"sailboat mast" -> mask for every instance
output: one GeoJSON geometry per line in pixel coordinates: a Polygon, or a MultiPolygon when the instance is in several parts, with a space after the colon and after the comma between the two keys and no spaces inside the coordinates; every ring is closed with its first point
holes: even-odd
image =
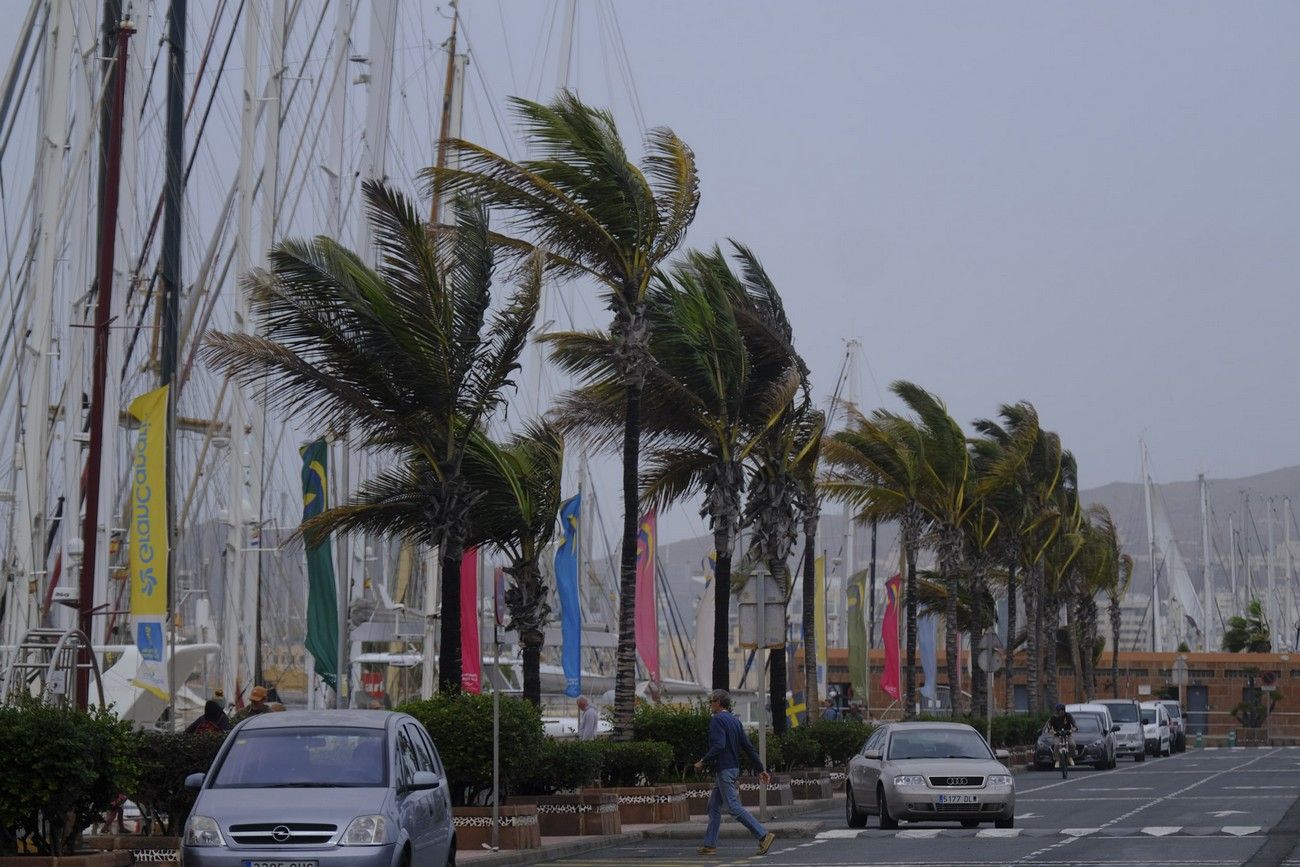
{"type": "Polygon", "coordinates": [[[1160,607],[1158,585],[1158,571],[1156,557],[1156,547],[1154,531],[1154,521],[1151,488],[1152,484],[1148,467],[1148,457],[1145,442],[1142,443],[1142,464],[1144,499],[1147,527],[1149,559],[1151,570],[1152,604],[1152,650],[1158,652],[1160,648],[1160,607]]]}
{"type": "Polygon", "coordinates": [[[1229,513],[1228,520],[1229,576],[1232,599],[1233,613],[1239,612],[1241,607],[1237,589],[1236,548],[1236,535],[1234,527],[1234,516],[1229,513]]]}
{"type": "Polygon", "coordinates": [[[178,724],[175,707],[176,679],[175,665],[177,588],[174,564],[177,545],[175,511],[175,440],[177,405],[177,390],[174,383],[177,371],[179,298],[182,272],[181,253],[182,206],[184,189],[183,160],[184,138],[184,94],[187,0],[171,0],[168,45],[169,56],[166,99],[166,171],[161,263],[162,302],[161,383],[168,387],[167,423],[165,437],[165,478],[167,510],[167,610],[169,629],[168,671],[169,721],[174,732],[178,724]]]}
{"type": "MultiPolygon", "coordinates": [[[[90,412],[90,430],[87,461],[88,471],[85,514],[82,530],[84,558],[79,588],[79,628],[93,641],[94,580],[96,552],[98,545],[99,497],[102,463],[104,428],[103,410],[107,383],[108,350],[121,163],[123,114],[129,39],[135,30],[129,21],[118,24],[116,55],[112,88],[113,116],[105,159],[107,169],[103,203],[100,212],[100,236],[98,244],[92,385],[90,412]]],[[[89,697],[88,671],[79,668],[77,682],[78,707],[86,707],[89,697]]],[[[48,404],[48,395],[42,395],[42,411],[48,404]]]]}
{"type": "Polygon", "coordinates": [[[1274,640],[1280,640],[1281,635],[1280,631],[1283,627],[1278,608],[1275,582],[1274,506],[1274,500],[1270,497],[1266,502],[1266,527],[1268,550],[1266,558],[1267,615],[1271,631],[1278,637],[1274,640]]]}
{"type": "MultiPolygon", "coordinates": [[[[457,57],[456,48],[459,13],[457,0],[453,0],[450,4],[453,12],[451,31],[447,43],[448,57],[446,70],[439,136],[436,157],[436,166],[441,169],[447,165],[447,143],[452,134],[453,103],[457,88],[457,57]]],[[[432,195],[430,223],[432,227],[439,225],[443,194],[443,186],[441,176],[435,174],[432,195]]]]}
{"type": "Polygon", "coordinates": [[[1200,504],[1202,539],[1203,600],[1204,622],[1202,632],[1202,652],[1208,652],[1212,645],[1211,638],[1213,601],[1210,565],[1208,492],[1204,474],[1199,474],[1198,479],[1200,494],[1200,504]]]}
{"type": "MultiPolygon", "coordinates": [[[[1293,519],[1289,497],[1284,497],[1283,502],[1283,526],[1285,561],[1285,578],[1287,590],[1288,613],[1292,623],[1296,622],[1297,616],[1296,608],[1295,581],[1291,543],[1291,530],[1293,519]]],[[[1292,650],[1297,649],[1296,642],[1292,642],[1292,650]]]]}

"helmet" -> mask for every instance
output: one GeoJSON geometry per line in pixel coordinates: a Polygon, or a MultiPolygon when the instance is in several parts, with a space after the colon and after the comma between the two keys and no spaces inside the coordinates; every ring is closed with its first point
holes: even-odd
{"type": "Polygon", "coordinates": [[[1055,705],[1055,711],[1063,711],[1066,709],[1064,703],[1059,703],[1055,705]]]}

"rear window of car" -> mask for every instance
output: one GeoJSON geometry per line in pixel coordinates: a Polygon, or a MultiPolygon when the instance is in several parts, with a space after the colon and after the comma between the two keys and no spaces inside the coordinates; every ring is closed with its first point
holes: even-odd
{"type": "Polygon", "coordinates": [[[225,754],[213,778],[212,788],[293,788],[382,787],[387,785],[387,762],[384,755],[384,731],[379,729],[331,727],[296,727],[241,731],[225,754]]]}
{"type": "Polygon", "coordinates": [[[1132,703],[1126,702],[1118,703],[1107,703],[1106,706],[1110,712],[1113,720],[1117,723],[1126,723],[1137,722],[1139,721],[1137,706],[1132,703]]]}

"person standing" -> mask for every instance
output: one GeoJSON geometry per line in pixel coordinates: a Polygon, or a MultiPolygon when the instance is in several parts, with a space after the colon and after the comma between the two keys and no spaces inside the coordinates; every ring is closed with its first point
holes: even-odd
{"type": "Polygon", "coordinates": [[[695,765],[695,770],[702,771],[707,764],[715,765],[714,783],[708,803],[709,817],[703,844],[697,851],[702,855],[715,855],[721,821],[721,810],[724,803],[731,814],[759,840],[757,855],[765,855],[776,838],[742,806],[738,792],[740,755],[743,750],[765,786],[771,779],[737,717],[731,713],[732,700],[727,690],[715,689],[710,694],[709,750],[695,765]]]}
{"type": "Polygon", "coordinates": [[[841,718],[839,710],[834,705],[830,697],[822,700],[823,708],[821,714],[821,720],[837,720],[841,718]]]}
{"type": "Polygon", "coordinates": [[[596,709],[592,706],[586,696],[579,696],[577,700],[577,706],[579,710],[578,735],[580,740],[587,741],[593,740],[596,736],[598,725],[598,718],[596,709]]]}

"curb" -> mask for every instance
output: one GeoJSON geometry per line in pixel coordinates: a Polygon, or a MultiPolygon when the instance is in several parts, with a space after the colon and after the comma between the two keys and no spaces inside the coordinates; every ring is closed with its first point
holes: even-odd
{"type": "Polygon", "coordinates": [[[510,851],[504,850],[480,856],[475,853],[457,852],[458,861],[469,864],[497,867],[497,865],[523,865],[539,863],[573,855],[620,845],[642,839],[647,835],[645,831],[628,831],[617,835],[597,836],[561,843],[548,844],[544,842],[540,848],[510,851]]]}

